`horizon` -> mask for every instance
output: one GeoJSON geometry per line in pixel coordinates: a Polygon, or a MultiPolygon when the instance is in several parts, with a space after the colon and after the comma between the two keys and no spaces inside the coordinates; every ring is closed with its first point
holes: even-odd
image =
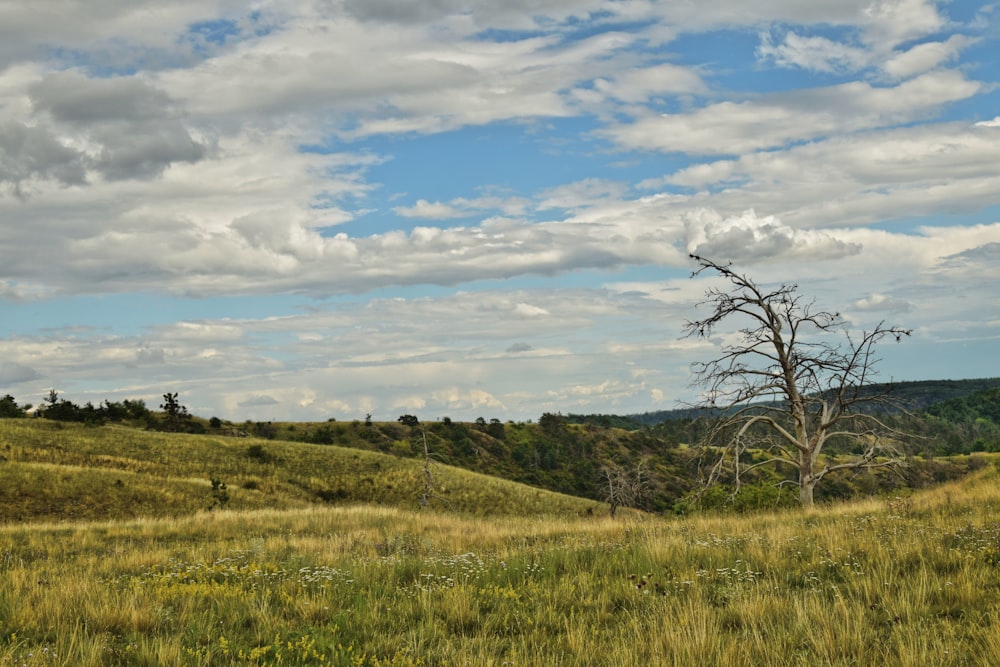
{"type": "Polygon", "coordinates": [[[752,6],[732,0],[691,5],[607,0],[550,0],[522,3],[280,0],[250,10],[221,0],[178,2],[0,4],[0,392],[37,405],[53,389],[76,403],[139,399],[156,406],[165,392],[177,392],[193,414],[262,421],[390,420],[403,413],[431,418],[527,420],[550,413],[643,414],[697,400],[689,365],[712,358],[733,333],[727,328],[706,341],[681,337],[713,277],[692,277],[691,252],[734,264],[762,285],[793,283],[857,332],[884,322],[915,330],[909,340],[878,346],[877,382],[1000,378],[1000,21],[991,2],[910,0],[832,0],[752,6]]]}
{"type": "MultiPolygon", "coordinates": [[[[533,423],[546,414],[551,414],[561,417],[602,417],[631,419],[666,413],[687,412],[701,410],[717,410],[718,406],[700,404],[696,405],[679,405],[674,407],[635,413],[619,413],[597,412],[586,413],[566,412],[542,413],[536,417],[517,420],[494,417],[504,423],[533,423]]],[[[334,416],[323,420],[270,420],[266,421],[249,418],[239,420],[231,419],[223,415],[207,415],[189,412],[190,417],[207,421],[218,418],[224,423],[232,425],[243,423],[257,422],[298,423],[359,422],[363,419],[355,418],[338,419],[334,416]]],[[[865,385],[869,387],[891,387],[909,384],[959,383],[974,382],[1000,382],[1000,377],[980,377],[978,378],[954,378],[932,379],[892,382],[875,382],[865,385]]],[[[375,423],[389,423],[403,420],[403,416],[415,416],[422,423],[440,423],[447,420],[459,423],[476,423],[481,418],[488,421],[483,414],[474,419],[452,419],[449,414],[431,418],[419,415],[400,415],[396,417],[375,419],[373,415],[371,421],[375,423]]],[[[20,400],[15,396],[11,396],[29,417],[44,416],[45,407],[42,401],[36,403],[20,400]]],[[[118,401],[133,400],[142,400],[146,407],[156,414],[163,411],[161,406],[147,404],[145,398],[135,397],[123,397],[118,401]]],[[[81,404],[69,397],[60,394],[58,398],[74,404],[79,408],[81,404]]],[[[186,409],[182,397],[177,396],[177,404],[186,409]]],[[[764,404],[773,402],[762,399],[749,404],[764,404]]],[[[94,407],[100,407],[105,401],[101,401],[94,407]]]]}

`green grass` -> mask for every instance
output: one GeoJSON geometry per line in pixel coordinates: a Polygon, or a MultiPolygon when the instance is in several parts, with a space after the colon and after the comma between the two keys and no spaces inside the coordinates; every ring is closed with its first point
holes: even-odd
{"type": "Polygon", "coordinates": [[[227,665],[231,664],[436,665],[986,665],[1000,662],[1000,476],[991,468],[967,480],[890,503],[872,500],[805,512],[682,518],[490,517],[367,506],[205,513],[183,518],[0,527],[0,665],[227,665]]]}
{"type": "MultiPolygon", "coordinates": [[[[416,509],[427,484],[421,461],[355,449],[288,442],[152,432],[117,426],[92,427],[37,419],[0,419],[0,521],[107,519],[184,516],[213,506],[241,510],[306,507],[318,504],[374,503],[416,509]],[[228,500],[221,504],[212,489],[211,479],[225,483],[228,500]]],[[[588,513],[603,511],[600,503],[545,491],[452,467],[432,465],[434,504],[457,511],[477,514],[588,513]]]]}

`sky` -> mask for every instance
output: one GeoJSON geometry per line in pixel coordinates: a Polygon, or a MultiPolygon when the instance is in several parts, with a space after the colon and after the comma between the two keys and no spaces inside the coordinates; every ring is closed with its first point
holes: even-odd
{"type": "Polygon", "coordinates": [[[142,398],[154,409],[170,391],[194,414],[240,420],[396,419],[537,419],[543,412],[631,414],[672,408],[699,399],[690,364],[713,358],[734,333],[722,327],[709,341],[683,338],[684,323],[707,315],[698,304],[718,279],[693,273],[690,252],[728,263],[765,285],[788,282],[860,333],[882,322],[913,329],[912,338],[879,347],[879,380],[1000,377],[1000,3],[920,0],[668,0],[171,0],[0,0],[0,391],[37,405],[52,389],[76,403],[142,398]]]}

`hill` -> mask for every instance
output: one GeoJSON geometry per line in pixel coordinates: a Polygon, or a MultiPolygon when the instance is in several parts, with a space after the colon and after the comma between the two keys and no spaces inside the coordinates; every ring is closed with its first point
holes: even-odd
{"type": "Polygon", "coordinates": [[[995,387],[978,391],[972,394],[966,395],[937,403],[929,407],[926,413],[953,423],[974,422],[981,420],[987,420],[996,425],[1000,425],[1000,387],[995,387]]]}
{"type": "Polygon", "coordinates": [[[369,503],[415,509],[424,495],[436,506],[479,515],[592,513],[601,509],[602,504],[434,463],[429,484],[423,461],[353,448],[240,438],[154,432],[116,425],[98,427],[36,419],[0,419],[0,521],[93,520],[182,516],[210,509],[293,509],[320,505],[369,503]]]}
{"type": "MultiPolygon", "coordinates": [[[[39,419],[0,419],[0,521],[91,520],[184,516],[211,509],[287,509],[365,503],[406,508],[418,507],[422,498],[435,507],[479,515],[607,513],[608,483],[623,484],[642,479],[643,487],[625,504],[657,512],[671,511],[697,486],[699,458],[695,450],[648,430],[636,431],[575,425],[550,415],[539,424],[471,424],[444,422],[406,426],[395,423],[268,424],[267,433],[275,439],[226,436],[235,430],[224,424],[217,433],[194,434],[166,433],[119,425],[92,426],[39,419]],[[306,440],[336,440],[337,445],[276,439],[293,436],[306,440]]],[[[826,500],[919,487],[962,476],[978,464],[976,459],[955,458],[946,460],[920,460],[900,474],[877,473],[830,478],[821,497],[826,500]]],[[[735,508],[769,507],[794,501],[772,491],[742,494],[735,508]]],[[[777,473],[761,471],[760,484],[771,489],[777,473]]]]}
{"type": "MultiPolygon", "coordinates": [[[[887,397],[890,406],[898,406],[912,412],[922,412],[934,405],[947,401],[956,400],[983,391],[1000,387],[1000,378],[984,378],[980,379],[912,381],[893,383],[877,383],[866,386],[866,395],[883,395],[887,397]]],[[[706,410],[690,407],[613,417],[640,426],[649,426],[659,424],[665,421],[690,419],[706,415],[706,410]]],[[[574,416],[580,421],[591,421],[608,418],[604,416],[591,415],[587,416],[574,416]]]]}
{"type": "MultiPolygon", "coordinates": [[[[645,428],[623,417],[592,415],[578,419],[546,413],[536,423],[443,421],[422,423],[410,415],[398,422],[236,423],[190,416],[171,423],[168,415],[148,411],[141,401],[80,406],[52,397],[45,415],[69,420],[27,419],[10,396],[0,407],[22,419],[0,420],[0,505],[5,521],[47,517],[62,519],[143,516],[175,516],[211,507],[292,508],[316,504],[374,502],[408,508],[425,495],[437,504],[472,513],[513,513],[522,495],[544,490],[591,501],[591,505],[567,504],[567,511],[593,511],[614,492],[627,488],[631,495],[625,504],[653,512],[685,511],[690,493],[698,487],[705,459],[687,444],[699,441],[706,427],[704,420],[676,417],[645,428]],[[497,486],[503,479],[526,485],[517,491],[497,486]],[[189,433],[163,433],[162,428],[184,429],[189,433]]],[[[817,499],[826,501],[864,495],[896,493],[959,477],[981,463],[973,457],[933,458],[1000,449],[1000,427],[987,420],[971,421],[969,401],[947,409],[959,421],[901,413],[891,417],[899,431],[914,434],[909,453],[919,455],[904,470],[832,474],[818,491],[817,499]]],[[[896,384],[893,395],[917,405],[948,395],[954,402],[1000,380],[965,380],[896,384]]],[[[748,509],[794,503],[792,496],[773,487],[788,471],[759,468],[734,507],[748,509]]],[[[547,497],[525,505],[526,511],[542,511],[568,502],[547,497]]],[[[992,394],[974,404],[983,409],[992,394]]],[[[725,493],[712,502],[729,503],[725,493]]]]}

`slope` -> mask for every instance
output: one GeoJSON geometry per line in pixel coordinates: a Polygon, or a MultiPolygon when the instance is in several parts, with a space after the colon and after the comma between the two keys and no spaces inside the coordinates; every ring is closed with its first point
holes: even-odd
{"type": "Polygon", "coordinates": [[[431,505],[478,515],[591,513],[600,509],[601,504],[435,463],[427,469],[422,461],[355,449],[285,442],[152,432],[119,426],[92,427],[37,419],[2,419],[0,423],[0,522],[182,516],[214,508],[243,509],[292,508],[326,504],[374,503],[405,508],[418,508],[421,497],[428,493],[431,505]]]}

